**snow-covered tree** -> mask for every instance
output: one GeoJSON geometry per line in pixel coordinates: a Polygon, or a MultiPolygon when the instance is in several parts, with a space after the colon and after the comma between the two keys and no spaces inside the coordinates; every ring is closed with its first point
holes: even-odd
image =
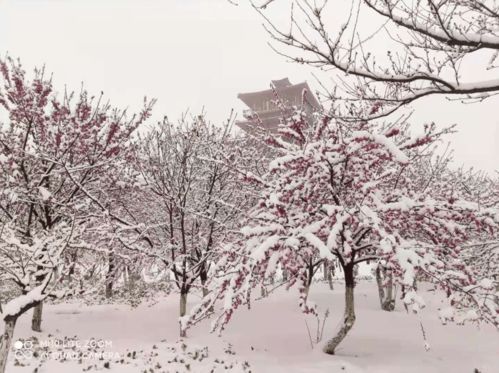
{"type": "Polygon", "coordinates": [[[126,113],[101,102],[100,98],[91,97],[84,89],[78,94],[66,93],[61,97],[54,92],[51,79],[46,76],[43,70],[35,70],[33,77],[29,78],[18,61],[8,58],[0,61],[0,104],[2,121],[0,135],[0,274],[2,283],[14,284],[17,289],[12,299],[8,299],[2,307],[1,317],[5,324],[4,332],[0,339],[0,372],[4,372],[7,357],[17,319],[30,309],[35,308],[32,329],[40,332],[43,300],[49,297],[66,295],[70,287],[74,288],[81,283],[72,278],[76,275],[74,262],[79,255],[78,248],[93,246],[93,238],[101,236],[105,233],[111,212],[105,212],[90,196],[96,196],[105,201],[106,192],[111,187],[109,175],[117,172],[127,153],[127,145],[134,130],[149,117],[152,103],[146,102],[144,109],[139,115],[127,118],[126,113]]]}
{"type": "Polygon", "coordinates": [[[187,297],[193,288],[201,288],[203,295],[207,294],[206,283],[210,273],[212,263],[218,260],[218,247],[229,240],[241,218],[254,198],[242,180],[245,161],[249,161],[248,150],[244,148],[244,139],[231,135],[231,121],[220,127],[207,123],[203,117],[197,117],[190,120],[184,117],[177,125],[165,119],[149,132],[141,143],[137,158],[137,170],[144,183],[143,192],[139,197],[142,206],[144,221],[154,227],[148,231],[155,247],[151,259],[155,265],[167,265],[164,270],[172,272],[174,281],[180,293],[180,317],[185,316],[187,297]]]}
{"type": "Polygon", "coordinates": [[[300,288],[300,306],[304,312],[317,314],[316,306],[308,300],[306,259],[315,257],[328,261],[338,260],[343,271],[345,283],[345,304],[344,317],[337,332],[323,348],[326,353],[332,354],[355,323],[354,295],[356,266],[364,262],[384,262],[384,266],[390,269],[393,281],[405,287],[404,303],[416,312],[424,307],[424,301],[414,285],[415,276],[421,276],[447,293],[449,305],[440,316],[458,321],[481,320],[497,324],[498,318],[493,289],[487,279],[478,280],[472,269],[465,264],[460,255],[471,231],[496,228],[499,218],[496,210],[482,209],[474,203],[462,199],[450,189],[445,187],[434,195],[420,189],[419,180],[413,177],[415,160],[425,155],[445,131],[437,131],[435,125],[426,125],[421,135],[410,135],[407,124],[399,122],[379,127],[369,122],[361,121],[346,124],[325,114],[312,124],[307,123],[303,115],[298,113],[282,128],[290,141],[274,140],[283,154],[271,162],[269,174],[262,181],[265,186],[262,198],[251,214],[252,219],[242,230],[243,237],[227,255],[223,268],[230,273],[217,280],[214,293],[193,310],[189,324],[203,317],[204,310],[218,298],[224,300],[223,312],[212,322],[215,329],[222,330],[237,307],[250,301],[251,290],[274,272],[279,265],[286,268],[300,288]]]}
{"type": "Polygon", "coordinates": [[[325,87],[325,95],[334,102],[342,116],[356,121],[361,113],[364,118],[382,117],[393,112],[402,106],[429,95],[442,95],[453,96],[461,100],[478,101],[497,94],[499,90],[499,82],[493,73],[498,66],[499,46],[499,2],[495,0],[430,0],[426,1],[372,0],[355,0],[350,3],[350,10],[344,9],[338,2],[325,0],[316,1],[304,0],[251,0],[266,19],[266,27],[275,43],[276,50],[292,60],[338,73],[338,87],[325,87]],[[272,11],[264,9],[292,3],[290,25],[284,26],[272,18],[272,11]],[[383,104],[381,110],[369,111],[374,102],[383,104]],[[352,106],[362,107],[360,111],[352,106]]]}

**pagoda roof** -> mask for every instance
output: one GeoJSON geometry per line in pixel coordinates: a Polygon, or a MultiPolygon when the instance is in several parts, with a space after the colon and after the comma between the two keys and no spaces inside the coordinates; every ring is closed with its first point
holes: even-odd
{"type": "Polygon", "coordinates": [[[271,81],[273,86],[277,88],[281,88],[285,87],[290,86],[292,85],[288,78],[282,78],[284,79],[277,80],[273,80],[271,81]]]}
{"type": "Polygon", "coordinates": [[[272,81],[273,89],[269,89],[253,92],[243,93],[239,93],[237,97],[250,107],[256,100],[261,101],[274,100],[274,90],[278,96],[283,96],[284,99],[286,95],[295,94],[302,94],[303,90],[307,91],[306,98],[307,102],[313,107],[318,108],[320,105],[311,90],[307,82],[303,82],[295,84],[291,84],[288,78],[284,78],[284,79],[272,81]]]}

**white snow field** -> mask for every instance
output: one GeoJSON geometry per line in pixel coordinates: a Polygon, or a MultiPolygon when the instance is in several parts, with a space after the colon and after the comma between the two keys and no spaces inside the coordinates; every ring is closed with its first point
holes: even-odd
{"type": "MultiPolygon", "coordinates": [[[[45,305],[42,334],[36,334],[40,344],[45,345],[47,351],[65,351],[64,355],[43,355],[43,350],[31,346],[33,339],[25,340],[35,335],[30,330],[31,312],[19,320],[14,339],[24,341],[23,349],[15,350],[22,345],[15,342],[7,368],[7,373],[68,373],[88,371],[133,372],[287,372],[329,372],[430,373],[435,372],[492,373],[499,372],[499,335],[494,328],[486,325],[476,326],[441,325],[436,311],[441,303],[438,296],[426,293],[425,298],[427,306],[420,315],[407,314],[399,301],[395,312],[380,311],[375,282],[362,281],[356,287],[357,322],[334,357],[321,352],[322,343],[331,335],[336,324],[341,319],[343,304],[343,286],[338,281],[333,292],[325,284],[317,283],[312,286],[310,296],[318,304],[322,318],[327,307],[331,311],[324,329],[324,341],[312,350],[305,319],[314,340],[318,322],[313,317],[302,314],[297,304],[296,290],[279,290],[262,300],[253,302],[251,312],[244,308],[238,310],[221,337],[209,333],[209,320],[188,331],[188,338],[178,343],[178,295],[172,294],[152,305],[143,304],[138,307],[109,305],[89,306],[73,304],[45,305]],[[108,351],[102,355],[87,353],[75,361],[67,351],[90,351],[92,346],[96,352],[108,351]],[[426,351],[421,329],[420,319],[423,324],[430,350],[426,351]],[[57,338],[65,341],[56,348],[57,338]],[[37,357],[30,358],[32,350],[36,350],[37,357]]],[[[192,297],[189,306],[197,300],[192,297]]]]}

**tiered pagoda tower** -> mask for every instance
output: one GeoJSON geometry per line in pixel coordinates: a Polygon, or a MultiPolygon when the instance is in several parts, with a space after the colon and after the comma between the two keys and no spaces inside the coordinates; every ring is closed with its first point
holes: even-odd
{"type": "Polygon", "coordinates": [[[259,124],[257,118],[259,118],[264,129],[276,132],[283,115],[290,114],[295,106],[310,114],[319,109],[320,105],[318,101],[312,92],[307,82],[292,84],[287,77],[283,79],[271,81],[271,89],[254,92],[238,94],[238,98],[246,104],[249,109],[243,111],[244,120],[238,121],[235,124],[246,132],[254,133],[259,124]],[[275,104],[276,94],[285,106],[284,111],[275,104]]]}

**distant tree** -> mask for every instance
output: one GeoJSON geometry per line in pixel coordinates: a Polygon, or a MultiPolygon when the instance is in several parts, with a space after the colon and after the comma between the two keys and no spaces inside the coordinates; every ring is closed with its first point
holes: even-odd
{"type": "Polygon", "coordinates": [[[206,283],[210,274],[212,263],[217,262],[219,248],[229,240],[253,199],[252,194],[243,181],[245,163],[251,161],[244,146],[244,140],[231,134],[231,120],[220,128],[208,123],[201,116],[190,120],[183,118],[177,125],[165,119],[149,132],[141,143],[137,158],[137,170],[143,182],[143,192],[140,198],[145,223],[152,227],[149,231],[155,247],[152,261],[158,265],[167,264],[166,271],[172,271],[173,280],[180,293],[179,313],[181,318],[186,315],[187,297],[193,288],[200,288],[203,295],[207,295],[206,283]]]}

